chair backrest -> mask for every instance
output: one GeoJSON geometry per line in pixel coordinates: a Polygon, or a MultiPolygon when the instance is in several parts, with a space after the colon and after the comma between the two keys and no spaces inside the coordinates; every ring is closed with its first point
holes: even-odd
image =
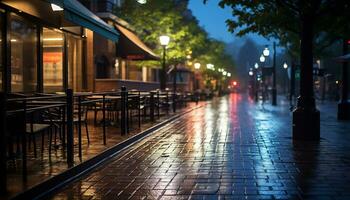
{"type": "Polygon", "coordinates": [[[6,134],[8,136],[17,136],[23,134],[25,131],[25,126],[24,126],[26,118],[25,117],[24,108],[24,104],[19,102],[8,102],[7,105],[7,111],[12,111],[19,110],[15,112],[7,112],[6,123],[6,127],[7,129],[6,134]],[[24,111],[19,111],[22,109],[24,111]]]}

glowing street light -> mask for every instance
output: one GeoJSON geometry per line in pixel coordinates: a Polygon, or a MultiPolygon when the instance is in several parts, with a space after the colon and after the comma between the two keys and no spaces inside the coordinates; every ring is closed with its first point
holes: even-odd
{"type": "Polygon", "coordinates": [[[270,53],[269,49],[267,48],[269,47],[265,47],[265,49],[263,51],[263,55],[266,57],[268,57],[270,53]]]}
{"type": "Polygon", "coordinates": [[[288,64],[285,62],[284,61],[283,68],[286,69],[288,68],[288,64]]]}
{"type": "Polygon", "coordinates": [[[163,35],[159,37],[160,44],[163,46],[167,46],[168,45],[170,41],[170,37],[166,35],[163,35]]]}
{"type": "Polygon", "coordinates": [[[147,2],[147,0],[137,0],[138,3],[142,4],[146,4],[147,2]]]}
{"type": "Polygon", "coordinates": [[[256,68],[254,69],[258,69],[259,67],[258,63],[255,63],[254,67],[256,68]]]}
{"type": "Polygon", "coordinates": [[[163,90],[166,88],[166,48],[168,45],[170,41],[170,37],[165,35],[163,35],[159,37],[160,44],[162,45],[163,49],[163,58],[162,67],[160,83],[160,89],[163,90]]]}
{"type": "Polygon", "coordinates": [[[253,76],[254,74],[252,70],[249,71],[249,76],[253,76]]]}
{"type": "Polygon", "coordinates": [[[198,70],[199,68],[200,70],[201,64],[200,63],[194,63],[194,68],[198,70]]]}
{"type": "Polygon", "coordinates": [[[227,75],[229,77],[231,77],[231,73],[228,72],[227,75]]]}
{"type": "Polygon", "coordinates": [[[209,63],[209,64],[206,65],[207,69],[212,69],[213,70],[214,69],[215,71],[214,65],[209,63]]]}
{"type": "Polygon", "coordinates": [[[265,61],[265,57],[266,56],[262,55],[260,57],[260,62],[264,63],[265,61]]]}
{"type": "Polygon", "coordinates": [[[228,74],[226,73],[228,72],[224,71],[221,73],[225,76],[228,74]]]}

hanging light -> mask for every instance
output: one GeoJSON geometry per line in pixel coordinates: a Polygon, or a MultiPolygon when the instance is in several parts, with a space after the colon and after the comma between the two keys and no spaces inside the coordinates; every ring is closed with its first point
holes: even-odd
{"type": "Polygon", "coordinates": [[[228,72],[227,75],[229,77],[231,77],[231,73],[228,72]]]}
{"type": "Polygon", "coordinates": [[[288,64],[285,62],[284,61],[283,68],[286,69],[288,68],[288,64]]]}
{"type": "Polygon", "coordinates": [[[224,71],[222,72],[225,77],[227,74],[227,73],[228,72],[224,71]]]}

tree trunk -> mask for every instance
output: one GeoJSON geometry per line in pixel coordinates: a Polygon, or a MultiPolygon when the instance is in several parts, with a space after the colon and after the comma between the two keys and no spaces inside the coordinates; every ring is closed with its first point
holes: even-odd
{"type": "Polygon", "coordinates": [[[315,18],[312,9],[308,9],[301,17],[301,51],[300,58],[301,62],[300,83],[300,95],[298,98],[297,108],[293,112],[293,139],[298,140],[320,140],[320,116],[319,112],[316,108],[313,90],[313,43],[314,35],[313,30],[314,22],[315,18]]]}

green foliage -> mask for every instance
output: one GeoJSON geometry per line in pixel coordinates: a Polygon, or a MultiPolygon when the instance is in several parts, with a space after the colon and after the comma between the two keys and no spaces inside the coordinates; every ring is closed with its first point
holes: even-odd
{"type": "Polygon", "coordinates": [[[279,39],[281,45],[285,46],[291,55],[297,56],[300,51],[301,26],[301,22],[306,19],[311,20],[310,26],[312,26],[314,34],[314,56],[321,56],[327,54],[326,48],[330,46],[336,41],[340,39],[349,37],[350,29],[348,21],[350,14],[350,2],[346,0],[316,0],[306,1],[284,0],[221,0],[219,4],[222,7],[229,6],[232,10],[233,18],[226,21],[230,32],[235,32],[239,36],[252,32],[259,34],[268,38],[275,38],[279,39]]]}
{"type": "MultiPolygon", "coordinates": [[[[115,11],[116,15],[130,23],[139,37],[159,55],[162,56],[162,48],[159,43],[159,36],[164,35],[168,35],[170,38],[170,42],[167,48],[167,57],[168,65],[183,63],[187,61],[188,54],[191,53],[191,61],[196,62],[201,62],[203,67],[207,63],[212,63],[223,68],[227,66],[233,67],[234,65],[232,59],[227,56],[224,51],[224,43],[209,38],[207,33],[198,25],[198,21],[193,17],[187,7],[188,1],[162,0],[148,0],[146,4],[141,5],[133,1],[127,1],[119,8],[115,11]]],[[[159,66],[159,62],[152,61],[154,62],[142,62],[141,65],[155,66],[159,66]]]]}

